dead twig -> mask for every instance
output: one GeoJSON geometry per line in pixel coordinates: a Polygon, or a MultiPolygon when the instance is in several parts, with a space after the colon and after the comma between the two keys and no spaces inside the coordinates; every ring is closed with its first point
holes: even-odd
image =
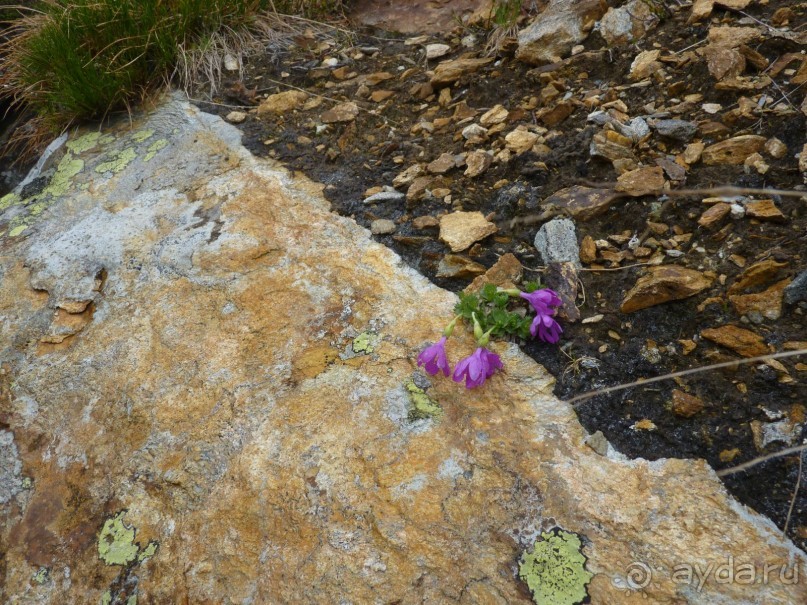
{"type": "Polygon", "coordinates": [[[807,445],[802,445],[800,446],[796,446],[758,457],[736,466],[726,469],[721,470],[716,472],[717,476],[722,477],[738,473],[752,468],[769,460],[801,452],[807,450],[807,445]]]}
{"type": "Polygon", "coordinates": [[[802,452],[799,456],[799,460],[798,473],[796,483],[789,507],[783,530],[783,535],[786,536],[788,527],[790,522],[797,495],[800,488],[803,466],[803,461],[804,453],[802,452]]]}
{"type": "Polygon", "coordinates": [[[669,379],[742,364],[754,363],[767,360],[785,358],[807,354],[807,349],[801,349],[793,351],[787,351],[749,358],[715,364],[684,370],[650,378],[640,380],[629,383],[612,386],[581,394],[565,401],[573,406],[578,407],[579,403],[597,396],[639,386],[643,386],[669,379]]]}

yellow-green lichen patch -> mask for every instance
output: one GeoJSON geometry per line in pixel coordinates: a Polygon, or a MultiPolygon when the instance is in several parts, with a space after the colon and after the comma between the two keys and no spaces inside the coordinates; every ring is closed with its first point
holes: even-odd
{"type": "Polygon", "coordinates": [[[137,132],[132,135],[132,140],[137,143],[141,143],[145,141],[154,135],[154,130],[150,129],[145,129],[147,130],[142,130],[137,132]]]}
{"type": "Polygon", "coordinates": [[[111,605],[112,599],[111,591],[109,590],[108,590],[103,593],[99,602],[99,605],[111,605]]]}
{"type": "Polygon", "coordinates": [[[20,196],[15,193],[10,193],[0,198],[0,211],[4,210],[14,205],[18,204],[21,200],[20,196]]]}
{"type": "Polygon", "coordinates": [[[132,595],[127,599],[126,605],[137,605],[137,594],[136,593],[132,595]]]}
{"type": "Polygon", "coordinates": [[[42,585],[46,584],[49,579],[49,569],[45,567],[41,567],[32,577],[32,581],[37,584],[42,585]]]}
{"type": "Polygon", "coordinates": [[[137,558],[139,564],[146,559],[151,557],[157,552],[158,543],[152,540],[146,547],[141,550],[137,558]]]}
{"type": "Polygon", "coordinates": [[[576,605],[583,602],[588,597],[587,586],[594,575],[585,569],[586,558],[581,552],[582,544],[580,538],[574,533],[556,529],[541,534],[541,539],[534,544],[532,550],[523,553],[519,567],[519,574],[532,593],[534,602],[540,605],[576,605]]]}
{"type": "Polygon", "coordinates": [[[368,355],[374,352],[374,348],[378,341],[378,335],[371,332],[363,332],[353,339],[352,344],[353,353],[368,355]]]}
{"type": "Polygon", "coordinates": [[[409,380],[404,384],[409,394],[411,404],[411,408],[409,414],[409,421],[431,418],[438,418],[442,415],[443,411],[440,405],[434,400],[429,397],[422,388],[418,387],[413,381],[409,380]]]}
{"type": "Polygon", "coordinates": [[[23,489],[31,489],[33,486],[33,479],[30,477],[23,477],[21,485],[23,489]]]}
{"type": "Polygon", "coordinates": [[[29,226],[25,224],[19,224],[11,229],[8,233],[9,237],[16,237],[22,234],[29,226]]]}
{"type": "Polygon", "coordinates": [[[136,158],[137,154],[134,147],[127,147],[116,154],[113,160],[101,163],[94,169],[98,173],[104,173],[109,172],[118,173],[125,169],[127,165],[136,158]]]}
{"type": "Polygon", "coordinates": [[[123,520],[126,511],[121,511],[115,517],[106,520],[99,536],[98,543],[98,549],[99,557],[108,565],[127,565],[136,559],[139,549],[134,542],[136,528],[127,526],[123,520]]]}
{"type": "Polygon", "coordinates": [[[101,136],[101,132],[91,132],[85,134],[78,138],[72,141],[68,141],[66,145],[69,150],[77,154],[79,154],[94,148],[98,143],[101,136]]]}
{"type": "Polygon", "coordinates": [[[60,162],[55,173],[48,186],[39,194],[32,199],[44,198],[48,194],[54,197],[59,197],[66,194],[73,178],[84,169],[84,161],[73,157],[71,153],[67,153],[60,162]]]}
{"type": "Polygon", "coordinates": [[[168,140],[164,139],[159,139],[151,144],[148,148],[143,160],[145,162],[150,161],[157,153],[168,145],[168,140]]]}

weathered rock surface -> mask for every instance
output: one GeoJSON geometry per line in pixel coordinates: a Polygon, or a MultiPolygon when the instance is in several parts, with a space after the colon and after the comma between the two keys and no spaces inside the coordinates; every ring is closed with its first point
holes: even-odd
{"type": "Polygon", "coordinates": [[[676,265],[664,265],[657,267],[651,267],[647,274],[638,279],[635,285],[626,295],[621,305],[621,312],[626,313],[632,312],[667,302],[686,298],[694,295],[711,286],[712,280],[704,276],[701,272],[676,265]]]}
{"type": "Polygon", "coordinates": [[[551,0],[546,9],[528,26],[518,34],[518,47],[516,53],[518,59],[531,64],[539,64],[551,63],[568,56],[573,46],[585,39],[597,20],[603,16],[608,7],[604,0],[551,0]]]}
{"type": "MultiPolygon", "coordinates": [[[[416,372],[415,357],[450,318],[457,297],[433,286],[351,221],[331,214],[318,186],[248,154],[233,127],[175,101],[129,131],[75,140],[33,215],[30,200],[5,198],[0,221],[0,549],[3,553],[0,601],[15,603],[318,603],[325,602],[530,603],[516,576],[517,560],[540,532],[558,526],[582,536],[592,603],[747,603],[748,585],[716,582],[685,586],[671,576],[672,566],[683,562],[704,569],[727,561],[804,566],[805,558],[771,523],[733,500],[703,460],[625,460],[608,447],[592,450],[572,408],[551,396],[552,377],[512,345],[495,343],[507,370],[471,394],[449,380],[426,380],[416,372]],[[69,311],[88,313],[86,325],[60,343],[42,342],[62,301],[69,311]],[[430,418],[413,415],[414,380],[441,412],[430,418]],[[627,591],[627,576],[637,561],[654,571],[641,593],[627,591]]],[[[805,603],[807,586],[772,581],[754,586],[753,598],[768,603],[805,603]]],[[[453,361],[475,348],[471,338],[458,329],[449,347],[453,361]]]]}
{"type": "Polygon", "coordinates": [[[474,243],[498,231],[497,226],[489,221],[479,212],[471,212],[458,211],[443,216],[440,220],[440,239],[450,246],[452,253],[467,249],[474,243]]]}
{"type": "Polygon", "coordinates": [[[706,329],[701,332],[702,337],[728,348],[744,357],[753,357],[762,355],[771,352],[771,348],[765,344],[763,337],[752,331],[732,325],[726,325],[718,327],[706,329]]]}

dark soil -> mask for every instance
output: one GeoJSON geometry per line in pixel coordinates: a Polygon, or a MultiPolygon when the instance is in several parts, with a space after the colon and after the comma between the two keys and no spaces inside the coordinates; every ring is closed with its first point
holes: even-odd
{"type": "MultiPolygon", "coordinates": [[[[470,280],[435,278],[437,264],[448,251],[434,230],[416,230],[412,219],[462,209],[494,214],[501,230],[467,252],[472,259],[489,267],[504,253],[511,252],[527,267],[526,278],[541,277],[533,239],[539,225],[509,227],[511,218],[535,216],[542,200],[558,190],[584,181],[612,182],[618,177],[611,163],[588,155],[591,138],[600,128],[586,121],[590,109],[579,104],[573,114],[554,128],[546,140],[552,152],[540,157],[528,152],[504,164],[493,164],[480,178],[468,179],[457,168],[441,179],[452,192],[453,204],[432,198],[408,208],[402,203],[363,204],[366,189],[389,184],[399,172],[415,163],[427,164],[444,152],[467,152],[457,126],[412,134],[409,129],[424,119],[450,117],[460,100],[481,113],[498,103],[512,111],[504,135],[520,123],[534,123],[534,113],[517,108],[546,85],[540,72],[504,53],[484,68],[454,84],[450,106],[440,108],[436,96],[422,100],[409,93],[414,84],[429,81],[421,46],[409,46],[389,33],[360,32],[353,41],[334,41],[330,48],[311,49],[312,43],[295,46],[282,55],[252,59],[242,80],[246,88],[269,94],[295,87],[340,101],[353,100],[363,109],[353,123],[332,125],[318,134],[319,115],[335,103],[325,100],[319,108],[259,120],[253,113],[242,125],[246,145],[258,156],[270,156],[326,185],[325,193],[336,211],[366,226],[379,217],[394,220],[397,233],[377,238],[438,285],[459,292],[470,280]],[[386,71],[397,76],[375,87],[395,91],[391,101],[377,103],[356,98],[356,85],[331,77],[313,77],[329,55],[360,75],[386,71]],[[419,71],[402,82],[397,77],[413,66],[419,71]]],[[[564,323],[561,347],[528,341],[523,349],[557,377],[556,395],[565,399],[587,391],[738,358],[736,354],[699,337],[702,329],[731,323],[752,329],[777,351],[807,339],[807,304],[784,306],[781,318],[756,324],[736,314],[725,292],[743,270],[728,258],[731,254],[746,258],[746,267],[769,257],[787,264],[778,278],[791,277],[807,268],[807,206],[803,198],[770,196],[787,219],[781,222],[727,219],[720,230],[707,232],[697,224],[706,196],[674,197],[658,217],[659,198],[649,196],[620,200],[604,215],[586,222],[577,221],[578,238],[642,233],[648,220],[665,223],[679,234],[693,234],[682,255],[664,261],[716,274],[715,286],[693,297],[625,315],[619,305],[644,269],[628,259],[619,270],[581,272],[584,296],[577,301],[583,318],[603,314],[600,323],[564,323]],[[696,340],[697,348],[685,356],[680,340],[696,340]],[[712,296],[717,302],[701,305],[712,296]]],[[[775,442],[760,450],[755,444],[750,423],[789,418],[803,428],[807,395],[803,358],[782,359],[786,374],[764,364],[747,364],[595,397],[577,407],[581,422],[591,432],[600,431],[626,456],[654,459],[663,457],[704,458],[717,470],[803,442],[804,431],[789,443],[775,442]],[[706,408],[688,419],[672,413],[670,403],[673,388],[702,398],[706,408]],[[651,420],[656,429],[637,430],[638,420],[651,420]]],[[[647,115],[646,104],[675,105],[667,100],[700,93],[691,115],[674,116],[699,122],[719,122],[743,94],[756,98],[759,94],[717,90],[703,60],[679,69],[667,65],[668,81],[634,88],[627,75],[638,49],[632,46],[609,50],[596,32],[584,42],[585,52],[556,69],[552,77],[573,93],[598,89],[604,101],[622,99],[632,116],[647,115]],[[700,107],[707,102],[724,106],[718,115],[707,115],[700,107]]],[[[728,136],[754,134],[781,139],[789,150],[782,159],[765,158],[771,169],[763,176],[739,166],[692,166],[687,175],[686,187],[738,186],[789,189],[804,188],[795,157],[807,139],[804,114],[768,112],[730,122],[722,134],[696,136],[708,145],[728,136]]],[[[799,472],[799,456],[781,457],[725,479],[728,489],[739,499],[784,527],[799,472]]],[[[678,52],[705,38],[710,24],[687,26],[688,8],[672,15],[637,45],[643,50],[657,48],[678,52]]],[[[807,548],[807,487],[798,492],[787,533],[803,548],[807,548]]],[[[782,54],[801,50],[795,43],[770,38],[753,48],[772,62],[782,54]]],[[[778,99],[787,92],[797,108],[806,93],[780,75],[765,93],[778,99]]],[[[680,153],[685,145],[653,136],[641,158],[680,153]]],[[[222,105],[203,104],[204,109],[225,115],[244,102],[234,94],[213,99],[222,105]]],[[[451,44],[453,59],[468,51],[459,42],[469,29],[428,39],[451,44]]],[[[749,16],[765,21],[788,2],[774,2],[748,9],[749,16]]],[[[714,16],[733,26],[743,16],[717,9],[714,16]]]]}

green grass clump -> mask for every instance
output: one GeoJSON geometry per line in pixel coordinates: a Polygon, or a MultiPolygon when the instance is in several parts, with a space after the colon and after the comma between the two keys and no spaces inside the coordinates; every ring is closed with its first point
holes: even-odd
{"type": "Polygon", "coordinates": [[[334,4],[334,0],[286,0],[276,3],[271,0],[40,0],[23,17],[13,20],[0,50],[0,94],[33,110],[39,119],[57,130],[76,120],[102,117],[112,110],[130,107],[170,79],[183,54],[205,46],[212,35],[248,29],[258,14],[271,9],[309,15],[334,4]]]}

